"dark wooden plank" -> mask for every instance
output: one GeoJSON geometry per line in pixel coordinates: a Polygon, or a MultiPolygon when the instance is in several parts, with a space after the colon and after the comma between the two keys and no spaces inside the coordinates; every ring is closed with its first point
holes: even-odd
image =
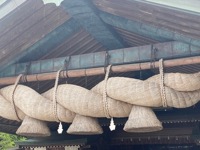
{"type": "Polygon", "coordinates": [[[0,32],[0,37],[4,35],[5,33],[9,31],[14,27],[21,23],[24,20],[30,16],[39,9],[43,6],[43,4],[42,0],[27,0],[27,1],[14,10],[6,16],[0,20],[0,27],[1,25],[0,32]]]}
{"type": "Polygon", "coordinates": [[[138,140],[139,136],[141,138],[145,138],[157,136],[184,136],[184,135],[187,136],[191,136],[192,134],[193,128],[195,127],[184,127],[182,128],[166,128],[163,130],[157,132],[143,133],[128,133],[124,131],[120,131],[111,133],[112,138],[114,139],[121,138],[119,139],[126,138],[137,138],[138,140]]]}
{"type": "Polygon", "coordinates": [[[124,36],[129,36],[134,39],[143,40],[149,43],[158,43],[159,41],[149,38],[145,37],[135,33],[131,32],[125,30],[120,28],[114,27],[117,31],[118,32],[124,36]]]}
{"type": "MultiPolygon", "coordinates": [[[[200,19],[199,21],[200,16],[196,13],[193,13],[189,11],[185,10],[185,11],[181,9],[177,8],[172,8],[174,7],[167,6],[156,4],[150,3],[152,2],[138,1],[134,1],[126,0],[122,1],[118,0],[109,0],[110,2],[115,3],[119,3],[120,5],[124,5],[124,4],[128,5],[125,7],[131,7],[135,9],[136,8],[142,10],[148,11],[152,13],[156,12],[157,13],[169,14],[174,17],[177,17],[188,20],[189,22],[193,22],[200,23],[200,19]]],[[[104,2],[107,0],[100,0],[100,2],[104,2]]]]}
{"type": "Polygon", "coordinates": [[[16,26],[12,27],[7,33],[2,36],[0,36],[0,49],[7,45],[11,42],[15,42],[20,36],[26,32],[30,32],[28,30],[38,23],[43,21],[44,17],[50,14],[54,11],[55,11],[56,7],[57,6],[49,4],[47,5],[43,5],[43,7],[38,10],[31,15],[27,18],[24,19],[20,24],[16,24],[16,26]]]}
{"type": "Polygon", "coordinates": [[[13,58],[13,57],[29,47],[38,41],[42,38],[47,34],[52,31],[57,27],[65,22],[65,21],[69,19],[69,15],[67,15],[60,7],[56,7],[58,8],[50,14],[44,16],[44,18],[40,22],[36,24],[26,32],[25,32],[18,37],[15,41],[8,44],[4,49],[4,55],[1,55],[0,58],[3,62],[4,60],[8,61],[13,58]],[[12,52],[12,56],[11,54],[12,52]]]}
{"type": "MultiPolygon", "coordinates": [[[[151,61],[148,63],[151,63],[152,59],[152,54],[151,56],[152,51],[152,47],[151,45],[148,45],[144,46],[136,47],[121,49],[110,51],[108,52],[110,56],[110,64],[129,64],[133,63],[151,61]],[[116,61],[119,60],[121,61],[116,61]]],[[[193,54],[191,51],[191,45],[179,42],[168,42],[164,43],[159,43],[153,44],[153,48],[157,49],[156,56],[157,60],[164,57],[164,58],[169,59],[180,57],[188,57],[195,54],[195,55],[199,55],[200,54],[200,50],[194,52],[193,54]]],[[[77,56],[71,56],[70,65],[68,69],[80,69],[81,65],[80,67],[78,63],[75,62],[80,62],[80,54],[79,56],[75,55],[77,56]]],[[[16,66],[12,65],[5,70],[1,72],[1,75],[8,76],[14,76],[18,74],[15,74],[16,66]]],[[[105,59],[106,61],[105,55],[102,55],[101,59],[97,57],[97,60],[94,60],[92,65],[90,64],[93,68],[98,67],[100,67],[100,61],[102,68],[105,64],[105,59]],[[99,62],[97,67],[95,62],[99,62]]],[[[36,73],[40,73],[40,62],[38,61],[36,62],[32,62],[30,66],[32,72],[36,73]]],[[[199,63],[198,58],[194,57],[195,58],[188,58],[192,61],[191,62],[195,63],[194,61],[197,61],[196,63],[199,63]]],[[[96,57],[96,53],[90,53],[90,58],[88,55],[88,59],[94,59],[94,54],[96,57]]],[[[59,67],[61,68],[63,67],[66,57],[59,61],[62,61],[62,65],[59,67]]],[[[124,68],[126,70],[120,70],[121,68],[115,72],[126,72],[127,70],[128,69],[124,68]]],[[[148,69],[152,65],[146,64],[143,65],[148,69]]],[[[139,66],[138,64],[135,64],[135,69],[137,70],[139,66]]],[[[47,65],[48,65],[52,64],[47,62],[53,60],[46,60],[47,65]]],[[[178,60],[176,61],[181,61],[182,66],[183,65],[182,60],[178,60]]],[[[81,68],[84,71],[85,66],[81,68]]],[[[145,68],[141,66],[140,70],[145,68]]],[[[85,61],[89,61],[86,58],[85,61]]],[[[53,68],[53,66],[52,66],[48,68],[53,68]]],[[[50,73],[53,70],[49,70],[50,73]]],[[[2,79],[3,80],[2,82],[6,81],[2,79]]],[[[20,70],[24,70],[26,69],[22,69],[20,70]]],[[[178,63],[180,62],[175,62],[178,63]]],[[[26,66],[25,64],[24,67],[26,66]]],[[[129,70],[128,66],[127,67],[129,70]]]]}
{"type": "Polygon", "coordinates": [[[69,56],[73,54],[74,55],[83,54],[89,52],[94,52],[103,51],[107,50],[103,47],[103,45],[99,43],[88,33],[84,30],[83,29],[78,32],[74,33],[74,35],[67,39],[60,45],[54,49],[49,53],[40,58],[41,59],[45,59],[54,58],[62,56],[69,56]]]}
{"type": "Polygon", "coordinates": [[[76,38],[72,37],[72,39],[71,40],[67,39],[65,42],[67,43],[65,45],[57,48],[52,51],[52,53],[46,55],[46,56],[48,55],[48,57],[54,58],[60,56],[61,56],[62,53],[63,55],[64,56],[68,56],[63,54],[65,53],[66,55],[66,52],[69,56],[73,53],[75,54],[77,50],[77,46],[78,48],[81,42],[82,45],[84,43],[81,41],[87,42],[89,39],[89,34],[83,33],[78,32],[80,33],[78,37],[76,38]]]}
{"type": "Polygon", "coordinates": [[[72,1],[68,0],[64,1],[63,1],[62,5],[69,14],[88,32],[98,41],[100,42],[109,50],[120,48],[124,47],[123,46],[123,42],[122,44],[118,37],[116,37],[114,33],[113,34],[112,29],[105,25],[105,24],[100,18],[94,7],[91,5],[89,1],[77,0],[72,1]],[[109,40],[106,39],[110,38],[109,39],[109,40]]]}
{"type": "MultiPolygon", "coordinates": [[[[180,11],[176,11],[173,16],[163,15],[165,16],[158,16],[164,12],[161,10],[165,9],[169,11],[170,13],[171,9],[157,6],[158,7],[154,7],[149,4],[147,4],[139,2],[130,2],[126,0],[122,2],[118,1],[107,1],[104,0],[100,1],[95,1],[96,6],[102,10],[112,14],[124,17],[131,20],[136,20],[144,23],[148,23],[153,24],[159,27],[164,27],[169,29],[183,34],[187,34],[194,37],[199,38],[200,31],[199,30],[198,22],[194,22],[197,20],[187,21],[188,15],[187,16],[186,14],[184,18],[183,17],[181,18],[176,16],[176,13],[183,13],[180,11]],[[154,8],[149,8],[149,6],[153,7],[154,8]]],[[[200,16],[198,16],[198,20],[200,20],[200,16]]]]}

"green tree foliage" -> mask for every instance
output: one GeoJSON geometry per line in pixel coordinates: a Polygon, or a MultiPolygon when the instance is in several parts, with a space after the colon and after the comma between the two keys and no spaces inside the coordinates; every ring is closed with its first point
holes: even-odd
{"type": "Polygon", "coordinates": [[[0,150],[8,150],[10,148],[15,147],[15,142],[20,141],[24,141],[26,138],[20,136],[14,135],[9,134],[0,132],[0,150]]]}

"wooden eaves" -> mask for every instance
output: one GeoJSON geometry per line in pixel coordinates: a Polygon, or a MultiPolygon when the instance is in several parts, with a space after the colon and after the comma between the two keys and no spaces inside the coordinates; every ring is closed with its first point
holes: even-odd
{"type": "Polygon", "coordinates": [[[42,81],[55,79],[56,75],[56,71],[63,70],[60,75],[60,78],[77,77],[100,75],[105,74],[105,67],[109,64],[113,65],[111,69],[112,72],[125,72],[152,69],[152,65],[154,68],[158,68],[158,60],[162,58],[164,59],[164,67],[169,67],[180,66],[185,65],[196,64],[200,63],[200,48],[187,44],[174,41],[176,42],[169,42],[143,46],[114,50],[106,52],[101,52],[79,55],[74,56],[51,59],[19,64],[12,65],[2,72],[1,71],[0,85],[6,85],[14,83],[18,74],[24,74],[24,78],[25,78],[22,82],[42,81]],[[184,49],[184,51],[181,50],[184,49]]]}

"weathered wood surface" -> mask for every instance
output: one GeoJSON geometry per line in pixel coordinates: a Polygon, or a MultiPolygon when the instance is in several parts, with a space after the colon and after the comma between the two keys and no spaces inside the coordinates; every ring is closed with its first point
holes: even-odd
{"type": "MultiPolygon", "coordinates": [[[[100,68],[81,69],[74,70],[64,71],[61,72],[60,78],[77,77],[83,77],[88,76],[101,75],[105,74],[105,67],[98,67],[100,68]]],[[[135,71],[151,69],[151,66],[152,62],[147,62],[143,63],[138,63],[130,64],[118,65],[112,66],[111,71],[117,73],[124,72],[135,71]]],[[[199,64],[200,62],[200,57],[198,56],[196,57],[192,57],[184,58],[169,60],[164,61],[164,66],[166,67],[170,67],[186,65],[195,64],[199,64]]],[[[21,82],[28,82],[39,81],[52,80],[56,78],[56,72],[53,72],[49,73],[45,73],[37,74],[25,75],[21,82]]],[[[15,83],[16,79],[16,77],[6,77],[4,78],[0,78],[0,85],[7,85],[15,83]]],[[[159,67],[159,62],[154,62],[154,67],[157,68],[159,67]]]]}
{"type": "MultiPolygon", "coordinates": [[[[106,52],[106,51],[78,55],[62,57],[58,58],[54,58],[54,54],[57,56],[62,54],[66,54],[81,53],[85,51],[79,50],[82,45],[66,45],[66,47],[58,52],[57,51],[58,55],[54,53],[47,54],[44,58],[50,57],[50,59],[43,60],[25,63],[21,63],[12,65],[6,69],[0,72],[0,76],[3,77],[14,76],[20,74],[31,74],[46,73],[63,69],[71,70],[78,69],[92,68],[103,67],[109,63],[113,65],[125,64],[129,64],[141,62],[145,62],[149,61],[152,62],[161,58],[166,59],[170,59],[184,57],[188,57],[195,56],[200,54],[200,48],[187,44],[180,42],[168,42],[164,43],[158,43],[151,45],[140,46],[114,50],[106,52]],[[69,51],[73,48],[74,51],[69,51]]],[[[83,32],[84,36],[88,37],[89,45],[86,41],[86,45],[89,47],[91,42],[96,41],[87,34],[83,32]]],[[[102,50],[101,46],[100,49],[93,49],[96,50],[102,50]]],[[[79,42],[78,37],[76,38],[79,42]]],[[[100,44],[96,43],[98,47],[98,45],[100,44]]]]}
{"type": "Polygon", "coordinates": [[[2,27],[3,32],[0,33],[1,34],[0,39],[0,54],[1,66],[5,65],[6,64],[22,52],[23,52],[28,48],[43,38],[49,33],[62,24],[67,21],[70,17],[61,7],[58,7],[54,4],[48,4],[44,5],[40,0],[35,1],[29,1],[15,10],[15,13],[12,13],[7,17],[0,22],[0,25],[4,27],[2,27]],[[7,25],[7,27],[5,23],[9,24],[7,25]],[[17,20],[14,19],[17,18],[17,20]]]}
{"type": "Polygon", "coordinates": [[[150,3],[146,3],[142,2],[125,0],[126,1],[114,0],[109,0],[111,1],[103,0],[95,0],[94,3],[100,10],[119,16],[132,20],[136,20],[141,22],[148,23],[155,25],[159,27],[167,28],[173,31],[192,36],[192,37],[199,38],[200,33],[199,28],[200,30],[199,22],[200,24],[200,16],[196,14],[196,16],[194,13],[186,12],[180,10],[162,6],[156,5],[154,5],[150,3]]]}

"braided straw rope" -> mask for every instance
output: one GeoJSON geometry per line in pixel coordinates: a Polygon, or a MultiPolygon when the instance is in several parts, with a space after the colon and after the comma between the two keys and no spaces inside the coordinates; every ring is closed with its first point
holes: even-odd
{"type": "MultiPolygon", "coordinates": [[[[198,85],[200,82],[200,74],[198,73],[189,75],[187,74],[163,74],[163,63],[160,59],[160,74],[155,77],[151,77],[151,79],[143,81],[131,78],[119,77],[108,78],[111,65],[107,70],[104,81],[95,86],[91,91],[82,87],[68,84],[58,85],[59,75],[61,73],[57,73],[54,89],[53,87],[42,96],[32,89],[23,85],[17,85],[20,79],[13,85],[0,89],[0,101],[1,107],[8,107],[8,109],[0,109],[0,115],[5,118],[15,119],[17,114],[21,119],[20,110],[26,115],[35,119],[47,121],[53,121],[72,122],[76,113],[87,118],[92,117],[108,117],[106,118],[115,117],[129,117],[132,124],[135,120],[138,122],[137,131],[138,131],[138,125],[141,129],[141,122],[146,121],[145,117],[150,111],[142,111],[140,106],[153,107],[169,107],[182,108],[189,107],[199,102],[200,96],[200,86],[198,85]],[[133,109],[132,115],[129,115],[131,110],[132,105],[139,105],[133,109]],[[14,107],[15,111],[18,110],[16,114],[8,110],[14,107]],[[1,112],[6,110],[12,115],[9,116],[1,112]],[[143,120],[138,120],[139,114],[144,115],[143,120]],[[187,83],[191,85],[187,87],[187,83]],[[182,77],[181,79],[176,77],[182,77]],[[54,104],[52,103],[54,98],[54,104]],[[51,109],[53,104],[53,110],[51,109]],[[180,91],[174,90],[179,89],[180,91]]],[[[136,124],[135,122],[130,128],[126,129],[132,131],[136,124]]],[[[158,122],[159,129],[161,127],[158,122]]],[[[149,125],[144,127],[151,127],[149,125]]]]}
{"type": "Polygon", "coordinates": [[[161,95],[162,103],[163,107],[167,107],[167,103],[165,89],[164,80],[163,65],[163,59],[160,59],[159,61],[159,65],[160,79],[160,85],[161,95]]]}
{"type": "Polygon", "coordinates": [[[107,118],[111,118],[109,111],[108,103],[107,98],[107,82],[111,67],[111,65],[109,65],[106,70],[106,73],[104,81],[105,81],[104,85],[103,89],[104,87],[103,92],[103,107],[105,115],[107,118]]]}
{"type": "Polygon", "coordinates": [[[60,70],[58,71],[57,71],[55,83],[53,93],[53,113],[54,117],[57,122],[61,122],[60,121],[57,114],[57,90],[59,78],[61,70],[60,70]]]}
{"type": "Polygon", "coordinates": [[[14,97],[15,91],[20,80],[23,75],[21,73],[16,79],[13,89],[11,97],[11,104],[15,113],[17,121],[21,121],[20,117],[18,115],[15,104],[14,99],[14,97]]]}

